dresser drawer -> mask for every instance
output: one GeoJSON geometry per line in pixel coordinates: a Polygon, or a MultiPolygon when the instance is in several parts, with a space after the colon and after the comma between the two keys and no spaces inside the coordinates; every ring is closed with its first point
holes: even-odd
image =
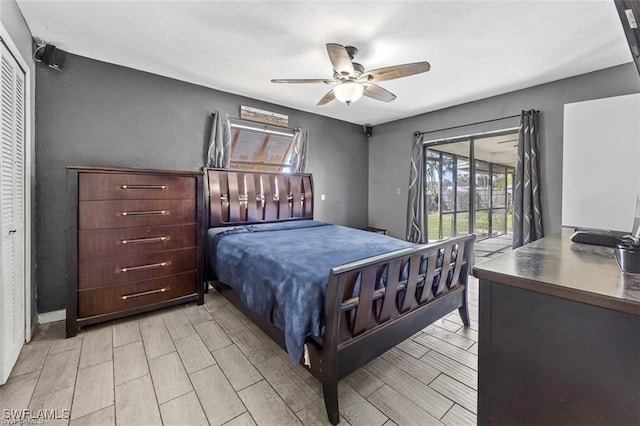
{"type": "Polygon", "coordinates": [[[196,225],[191,223],[186,225],[176,225],[135,228],[92,230],[78,231],[78,251],[79,259],[136,255],[196,246],[196,225]]]}
{"type": "Polygon", "coordinates": [[[160,252],[136,256],[127,256],[86,259],[78,263],[78,289],[99,287],[135,281],[144,280],[196,270],[196,247],[184,249],[160,252]]]}
{"type": "Polygon", "coordinates": [[[196,293],[196,271],[150,280],[101,288],[81,290],[78,291],[78,317],[83,318],[103,314],[124,311],[192,294],[196,293]]]}
{"type": "Polygon", "coordinates": [[[79,178],[79,200],[92,200],[145,199],[193,199],[196,189],[196,182],[195,178],[177,176],[163,175],[95,173],[80,173],[79,178]]]}
{"type": "Polygon", "coordinates": [[[193,200],[119,200],[117,201],[79,201],[79,209],[78,226],[80,230],[89,229],[123,228],[128,227],[138,227],[160,225],[196,223],[196,208],[193,200]]]}

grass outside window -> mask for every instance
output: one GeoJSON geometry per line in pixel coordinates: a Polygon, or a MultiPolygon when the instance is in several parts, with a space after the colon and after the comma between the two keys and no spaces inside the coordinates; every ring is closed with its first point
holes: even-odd
{"type": "MultiPolygon", "coordinates": [[[[453,235],[453,213],[444,213],[442,220],[442,234],[440,234],[439,215],[437,211],[428,212],[427,220],[428,228],[428,241],[431,242],[452,237],[453,235]]],[[[488,237],[489,224],[488,211],[477,211],[475,227],[479,236],[488,237]]],[[[462,234],[468,232],[469,226],[469,216],[468,212],[457,213],[458,221],[457,226],[458,234],[462,234]]],[[[513,216],[510,210],[507,214],[507,233],[513,232],[513,216]]],[[[504,212],[499,211],[501,215],[504,212]]]]}

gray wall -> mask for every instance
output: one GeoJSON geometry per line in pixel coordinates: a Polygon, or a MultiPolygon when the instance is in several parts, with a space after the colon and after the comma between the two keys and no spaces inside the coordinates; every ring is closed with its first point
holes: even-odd
{"type": "MultiPolygon", "coordinates": [[[[31,122],[28,124],[31,130],[31,140],[27,141],[33,157],[35,153],[35,130],[33,117],[35,116],[35,79],[36,77],[35,66],[31,53],[32,49],[32,39],[30,31],[15,1],[16,0],[0,0],[0,21],[11,39],[18,49],[20,54],[27,64],[30,70],[30,85],[31,89],[30,98],[31,105],[30,109],[31,117],[31,122]]],[[[32,230],[31,241],[31,253],[32,257],[31,268],[31,285],[32,289],[31,296],[31,317],[35,319],[36,313],[36,256],[36,237],[35,226],[32,230]]],[[[35,199],[36,195],[35,162],[25,165],[25,172],[29,174],[31,181],[31,205],[35,207],[35,199]]],[[[35,224],[36,214],[33,207],[30,213],[31,217],[31,223],[35,224]]]]}
{"type": "Polygon", "coordinates": [[[365,226],[367,221],[368,144],[360,126],[246,98],[131,69],[68,54],[62,72],[39,66],[37,70],[37,133],[36,170],[38,175],[37,196],[37,212],[38,312],[46,312],[65,308],[65,165],[94,165],[167,169],[198,170],[202,167],[211,124],[210,115],[215,109],[220,109],[237,118],[241,104],[289,115],[289,127],[308,127],[310,136],[308,171],[313,173],[316,194],[326,194],[326,202],[316,198],[314,215],[318,220],[352,226],[365,226]]]}
{"type": "MultiPolygon", "coordinates": [[[[369,150],[369,225],[388,229],[391,235],[401,238],[405,237],[405,231],[410,160],[413,132],[418,131],[430,131],[519,114],[522,109],[539,109],[541,113],[540,127],[541,153],[540,169],[541,175],[541,200],[543,207],[543,224],[546,235],[561,230],[563,107],[567,103],[616,96],[640,92],[640,78],[632,63],[615,67],[513,92],[421,115],[377,126],[373,130],[369,150]],[[401,196],[396,195],[395,188],[401,188],[401,196]]],[[[426,140],[517,126],[520,119],[511,119],[428,134],[426,140]]],[[[606,146],[602,153],[606,156],[606,146]]],[[[616,178],[612,176],[612,184],[616,178]]]]}

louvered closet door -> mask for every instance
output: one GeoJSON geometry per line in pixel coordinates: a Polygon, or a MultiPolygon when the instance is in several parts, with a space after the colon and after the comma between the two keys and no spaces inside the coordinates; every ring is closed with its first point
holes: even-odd
{"type": "Polygon", "coordinates": [[[4,44],[0,43],[1,69],[1,119],[0,123],[1,139],[0,166],[0,238],[1,258],[0,269],[2,280],[2,298],[0,302],[1,333],[0,340],[0,385],[6,381],[24,343],[25,337],[25,312],[24,289],[25,283],[24,266],[24,216],[24,165],[25,111],[25,81],[23,72],[14,58],[4,44]]]}

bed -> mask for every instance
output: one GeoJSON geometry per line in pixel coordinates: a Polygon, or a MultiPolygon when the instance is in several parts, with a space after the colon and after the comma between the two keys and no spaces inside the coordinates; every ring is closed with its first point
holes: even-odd
{"type": "Polygon", "coordinates": [[[327,415],[332,424],[339,424],[338,381],[428,325],[457,309],[464,324],[469,325],[467,301],[467,280],[472,261],[474,236],[468,235],[429,245],[417,245],[376,233],[313,221],[313,182],[311,174],[289,174],[205,168],[208,200],[207,273],[212,285],[290,354],[293,362],[300,363],[322,382],[327,415]]]}

